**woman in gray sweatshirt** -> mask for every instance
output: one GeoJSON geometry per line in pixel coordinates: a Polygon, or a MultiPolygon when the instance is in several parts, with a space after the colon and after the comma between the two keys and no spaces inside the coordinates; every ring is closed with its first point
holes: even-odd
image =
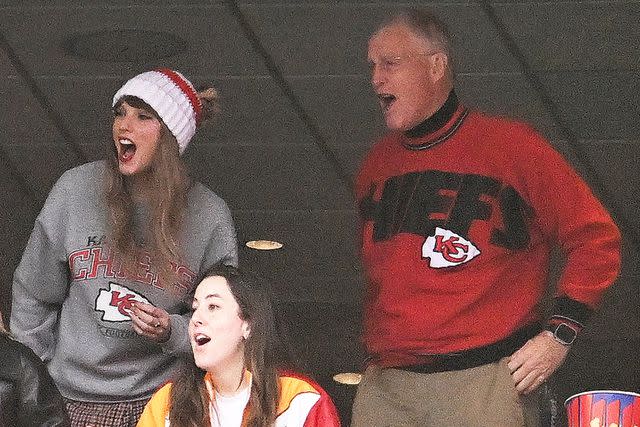
{"type": "Polygon", "coordinates": [[[65,400],[73,426],[134,426],[145,404],[157,388],[169,379],[181,355],[191,350],[187,336],[189,308],[184,299],[199,274],[218,262],[237,265],[236,234],[229,210],[224,201],[203,185],[189,179],[181,156],[202,120],[216,111],[216,92],[211,89],[198,93],[185,77],[173,70],[160,69],[136,75],[119,89],[113,99],[113,139],[108,159],[83,165],[65,172],[53,187],[37,220],[20,263],[14,274],[11,329],[17,339],[30,347],[44,362],[65,400]]]}

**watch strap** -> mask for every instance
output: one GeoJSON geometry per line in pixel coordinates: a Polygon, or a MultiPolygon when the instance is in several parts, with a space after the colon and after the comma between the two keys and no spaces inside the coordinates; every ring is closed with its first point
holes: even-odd
{"type": "Polygon", "coordinates": [[[575,323],[568,319],[562,320],[554,319],[550,319],[545,328],[545,329],[553,334],[553,338],[558,342],[566,346],[571,346],[582,328],[581,324],[575,323]]]}

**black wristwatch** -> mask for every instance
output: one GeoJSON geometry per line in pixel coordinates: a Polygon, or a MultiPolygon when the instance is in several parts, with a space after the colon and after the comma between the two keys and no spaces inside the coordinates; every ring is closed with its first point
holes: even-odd
{"type": "Polygon", "coordinates": [[[556,325],[547,325],[546,330],[552,332],[555,340],[562,344],[566,346],[570,346],[575,340],[577,336],[578,331],[571,326],[566,323],[562,322],[556,325]]]}

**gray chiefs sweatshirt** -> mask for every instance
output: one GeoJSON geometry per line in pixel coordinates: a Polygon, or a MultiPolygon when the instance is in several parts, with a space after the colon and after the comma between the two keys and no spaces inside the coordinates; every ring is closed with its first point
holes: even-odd
{"type": "Polygon", "coordinates": [[[111,402],[134,400],[148,397],[172,375],[179,355],[190,351],[187,329],[190,309],[183,298],[193,287],[198,275],[216,262],[237,265],[237,246],[235,230],[228,207],[223,200],[198,182],[190,190],[181,239],[182,259],[174,266],[180,279],[176,284],[161,283],[148,256],[140,257],[135,274],[124,275],[115,253],[109,249],[103,183],[106,164],[102,161],[85,164],[65,172],[52,189],[37,219],[21,261],[14,274],[12,302],[11,329],[17,339],[27,345],[48,364],[48,368],[63,396],[78,401],[111,402]],[[167,342],[158,344],[134,333],[127,311],[133,301],[144,301],[166,310],[171,316],[171,335],[167,342]]]}

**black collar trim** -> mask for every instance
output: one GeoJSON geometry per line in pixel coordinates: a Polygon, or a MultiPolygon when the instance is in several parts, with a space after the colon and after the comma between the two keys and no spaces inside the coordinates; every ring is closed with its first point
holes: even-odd
{"type": "Polygon", "coordinates": [[[469,109],[464,108],[459,116],[453,124],[451,128],[444,134],[437,138],[433,140],[428,141],[422,144],[412,144],[404,140],[401,142],[404,147],[410,150],[415,151],[419,151],[428,149],[444,141],[454,134],[462,124],[464,120],[467,116],[469,112],[469,109]]]}
{"type": "Polygon", "coordinates": [[[442,128],[453,116],[459,106],[459,102],[454,90],[451,90],[445,103],[431,116],[414,127],[404,132],[404,135],[409,138],[418,138],[426,136],[427,134],[435,132],[442,128]]]}

